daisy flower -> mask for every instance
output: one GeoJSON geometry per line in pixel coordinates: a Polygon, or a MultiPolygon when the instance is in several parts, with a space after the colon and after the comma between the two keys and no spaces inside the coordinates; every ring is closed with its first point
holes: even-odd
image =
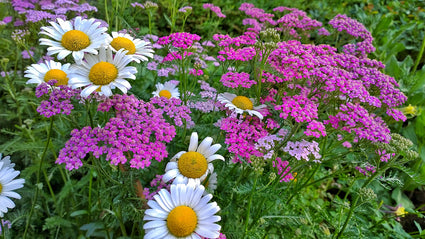
{"type": "Polygon", "coordinates": [[[64,85],[68,85],[68,79],[69,81],[68,75],[71,71],[70,68],[71,64],[69,63],[63,65],[59,62],[51,61],[45,61],[45,63],[33,64],[27,68],[28,69],[24,72],[26,77],[30,79],[25,83],[28,84],[34,83],[40,85],[41,83],[48,82],[51,80],[57,80],[55,86],[64,85]]]}
{"type": "Polygon", "coordinates": [[[217,173],[216,173],[212,171],[209,176],[201,183],[206,187],[206,192],[205,190],[204,195],[207,194],[207,189],[208,191],[208,192],[213,193],[217,187],[217,173]]]}
{"type": "Polygon", "coordinates": [[[242,114],[246,111],[250,116],[254,115],[263,120],[263,116],[258,110],[262,109],[266,107],[266,105],[264,105],[254,106],[255,102],[254,98],[250,98],[243,96],[238,96],[234,94],[226,92],[218,95],[217,100],[226,105],[224,106],[228,108],[233,111],[234,111],[238,114],[242,114]]]}
{"type": "Polygon", "coordinates": [[[99,91],[99,94],[104,95],[108,97],[112,95],[112,89],[119,88],[123,93],[127,93],[127,90],[131,88],[130,83],[124,78],[136,79],[135,73],[137,73],[137,68],[130,66],[126,66],[132,61],[131,57],[127,56],[124,49],[119,50],[113,57],[111,49],[103,47],[99,49],[99,55],[87,54],[85,56],[85,60],[81,64],[71,65],[73,72],[69,77],[69,84],[72,88],[85,87],[81,92],[81,96],[85,98],[95,91],[99,91]]]}
{"type": "Polygon", "coordinates": [[[5,212],[6,214],[10,208],[11,209],[15,207],[14,202],[10,198],[20,199],[21,197],[20,195],[12,191],[17,189],[22,188],[25,181],[24,179],[13,179],[21,173],[13,169],[14,164],[11,164],[9,155],[1,160],[1,153],[0,156],[0,217],[3,217],[5,212]]]}
{"type": "Polygon", "coordinates": [[[40,45],[49,45],[47,54],[50,55],[58,54],[56,59],[62,60],[71,53],[76,62],[80,63],[84,57],[84,53],[98,54],[97,50],[103,45],[107,44],[107,39],[108,35],[106,34],[107,28],[105,27],[99,27],[101,23],[100,21],[95,22],[95,18],[87,19],[83,19],[79,16],[74,19],[74,22],[69,21],[65,21],[57,17],[57,22],[49,22],[53,26],[41,27],[41,34],[46,35],[54,39],[40,38],[40,45]]]}
{"type": "Polygon", "coordinates": [[[168,99],[173,98],[179,98],[180,94],[175,84],[170,81],[163,83],[157,83],[156,86],[156,91],[155,91],[152,93],[154,97],[164,97],[168,99]]]}
{"type": "Polygon", "coordinates": [[[176,154],[166,166],[165,173],[162,179],[167,182],[174,178],[173,184],[182,184],[193,183],[198,184],[207,177],[208,173],[213,171],[212,161],[218,159],[224,160],[224,157],[215,153],[221,148],[220,144],[211,145],[213,140],[211,137],[205,138],[198,147],[198,135],[195,131],[191,136],[188,152],[182,151],[176,154]]]}
{"type": "Polygon", "coordinates": [[[221,220],[220,216],[215,215],[220,209],[216,202],[207,203],[212,199],[212,194],[203,195],[205,189],[203,185],[187,184],[179,184],[177,185],[171,185],[170,192],[165,189],[160,190],[153,200],[149,200],[147,204],[151,207],[145,211],[145,215],[143,219],[147,221],[143,227],[146,232],[144,239],[178,238],[187,239],[199,239],[203,237],[208,238],[219,238],[221,226],[215,223],[221,220]]]}
{"type": "Polygon", "coordinates": [[[119,51],[120,49],[124,49],[128,51],[127,53],[132,59],[138,63],[141,61],[147,61],[148,57],[153,58],[153,51],[149,42],[138,39],[134,39],[133,37],[128,34],[120,33],[116,32],[112,32],[112,39],[110,39],[110,45],[113,51],[119,51]]]}

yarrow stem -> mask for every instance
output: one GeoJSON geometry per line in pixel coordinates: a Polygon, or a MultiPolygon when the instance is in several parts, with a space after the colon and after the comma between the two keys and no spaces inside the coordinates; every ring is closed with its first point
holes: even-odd
{"type": "Polygon", "coordinates": [[[34,211],[35,206],[38,196],[39,190],[40,174],[45,156],[50,143],[52,130],[53,128],[53,123],[54,121],[52,116],[50,119],[50,125],[48,131],[46,144],[40,159],[38,171],[37,170],[36,188],[32,204],[30,212],[27,218],[27,220],[24,233],[23,235],[23,239],[25,239],[27,234],[32,215],[34,211]]]}

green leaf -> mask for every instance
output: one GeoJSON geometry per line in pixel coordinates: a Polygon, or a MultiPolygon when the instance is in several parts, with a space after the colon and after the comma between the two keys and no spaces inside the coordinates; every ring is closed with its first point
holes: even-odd
{"type": "Polygon", "coordinates": [[[53,216],[55,217],[50,217],[45,220],[45,224],[43,226],[43,230],[53,229],[57,227],[68,227],[68,228],[72,226],[72,223],[69,221],[63,218],[58,216],[53,216]]]}
{"type": "Polygon", "coordinates": [[[425,185],[425,180],[424,176],[419,174],[415,172],[412,169],[399,165],[394,166],[394,167],[402,171],[408,175],[414,182],[420,185],[425,185]]]}
{"type": "Polygon", "coordinates": [[[391,197],[398,203],[396,204],[401,204],[404,208],[408,208],[413,209],[414,207],[414,206],[410,199],[404,194],[400,188],[401,187],[397,187],[397,188],[393,190],[391,197]]]}
{"type": "Polygon", "coordinates": [[[88,213],[87,210],[78,210],[73,212],[69,215],[72,217],[74,217],[87,214],[88,213]]]}
{"type": "Polygon", "coordinates": [[[92,222],[94,223],[85,224],[79,228],[81,229],[79,230],[86,231],[87,231],[85,235],[87,237],[88,237],[92,236],[95,231],[99,229],[104,229],[104,227],[103,223],[99,222],[92,222]]]}

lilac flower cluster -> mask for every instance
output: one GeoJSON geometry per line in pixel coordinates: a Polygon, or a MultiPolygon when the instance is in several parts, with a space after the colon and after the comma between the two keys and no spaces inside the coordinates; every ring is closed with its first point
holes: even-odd
{"type": "Polygon", "coordinates": [[[289,182],[289,181],[294,179],[294,176],[290,172],[291,168],[288,161],[284,161],[279,157],[277,157],[273,163],[273,167],[277,168],[278,172],[278,174],[280,177],[280,182],[289,182]]]}
{"type": "Polygon", "coordinates": [[[191,108],[196,109],[204,113],[206,113],[214,111],[219,111],[220,109],[224,109],[221,103],[217,101],[216,102],[217,94],[217,90],[209,85],[207,82],[199,80],[200,86],[201,90],[199,94],[201,96],[203,100],[189,101],[187,105],[191,108]]]}
{"type": "Polygon", "coordinates": [[[82,15],[86,12],[98,11],[96,7],[92,6],[88,3],[79,4],[78,1],[60,0],[29,0],[11,0],[11,3],[14,10],[20,14],[25,14],[25,22],[37,22],[45,20],[50,21],[54,21],[59,18],[66,20],[66,14],[70,12],[74,12],[78,15],[82,15]]]}
{"type": "Polygon", "coordinates": [[[304,96],[300,95],[296,95],[294,96],[287,96],[282,98],[282,105],[275,105],[274,109],[279,111],[279,116],[284,119],[286,119],[290,116],[293,117],[296,122],[309,122],[313,120],[318,118],[318,104],[313,102],[312,100],[304,96]]]}
{"type": "Polygon", "coordinates": [[[321,156],[319,153],[320,150],[319,145],[316,141],[309,142],[303,139],[304,140],[294,142],[290,141],[288,141],[286,146],[282,149],[286,152],[297,159],[298,160],[305,159],[303,160],[310,161],[310,155],[314,162],[320,162],[321,156]]]}
{"type": "Polygon", "coordinates": [[[205,9],[209,9],[213,12],[220,18],[226,18],[226,14],[225,16],[221,11],[220,7],[214,5],[210,3],[205,3],[207,4],[203,4],[203,8],[205,9]]]}
{"type": "Polygon", "coordinates": [[[273,147],[275,146],[275,141],[280,141],[283,139],[282,138],[272,134],[273,135],[267,135],[257,140],[257,144],[256,142],[255,145],[256,149],[263,153],[263,156],[261,156],[265,159],[271,159],[274,153],[273,147]]]}
{"type": "Polygon", "coordinates": [[[167,116],[174,120],[174,124],[179,127],[183,126],[185,121],[186,127],[187,129],[192,128],[195,124],[192,120],[190,114],[191,112],[188,106],[183,105],[183,102],[178,98],[172,98],[168,99],[164,97],[152,97],[150,103],[151,103],[159,108],[157,109],[161,109],[165,112],[167,116]]]}
{"type": "Polygon", "coordinates": [[[243,159],[244,161],[251,162],[249,157],[254,156],[261,157],[263,154],[256,148],[255,144],[259,139],[264,137],[269,134],[265,128],[265,124],[257,117],[246,116],[245,118],[242,116],[239,118],[231,114],[228,118],[222,118],[220,125],[220,129],[226,132],[225,142],[228,146],[228,151],[234,154],[233,160],[231,161],[241,163],[243,159]]]}
{"type": "Polygon", "coordinates": [[[45,117],[49,118],[52,116],[59,114],[64,114],[69,115],[74,107],[70,99],[75,99],[80,100],[80,94],[81,90],[77,89],[73,89],[70,87],[65,85],[61,85],[55,88],[54,85],[57,81],[56,80],[52,80],[47,83],[43,83],[36,87],[35,94],[38,98],[49,94],[49,100],[43,100],[40,105],[37,109],[37,113],[38,112],[45,117]]]}
{"type": "Polygon", "coordinates": [[[345,15],[338,14],[328,23],[332,26],[338,31],[340,32],[344,31],[348,34],[355,37],[355,38],[359,38],[363,40],[363,41],[353,44],[348,44],[344,46],[344,51],[346,54],[357,55],[361,57],[366,58],[368,53],[374,52],[375,49],[372,43],[373,39],[372,34],[365,28],[363,24],[359,23],[357,20],[349,18],[345,15]]]}
{"type": "Polygon", "coordinates": [[[104,127],[99,126],[94,128],[87,126],[80,130],[74,129],[71,133],[71,138],[66,142],[65,146],[60,152],[56,163],[60,164],[65,163],[68,170],[77,169],[83,165],[82,161],[88,153],[92,153],[94,157],[99,158],[102,154],[106,154],[106,160],[115,165],[127,163],[127,157],[130,157],[130,167],[138,169],[144,168],[150,166],[152,158],[160,162],[169,155],[166,149],[166,143],[170,142],[176,134],[176,129],[163,118],[163,110],[155,108],[154,104],[140,100],[133,96],[121,95],[114,95],[114,98],[108,98],[98,106],[98,111],[109,111],[112,107],[116,113],[116,117],[110,118],[104,127]]]}
{"type": "Polygon", "coordinates": [[[220,82],[222,82],[224,86],[232,88],[242,87],[246,88],[250,88],[253,86],[252,85],[256,84],[256,81],[252,80],[249,79],[250,75],[247,73],[243,72],[239,73],[235,72],[228,72],[223,75],[222,76],[220,82]]]}
{"type": "Polygon", "coordinates": [[[176,33],[173,33],[168,36],[165,36],[158,39],[157,43],[163,46],[166,45],[170,44],[175,47],[178,48],[186,49],[190,47],[196,42],[197,42],[202,38],[198,35],[185,32],[180,32],[176,33]]]}

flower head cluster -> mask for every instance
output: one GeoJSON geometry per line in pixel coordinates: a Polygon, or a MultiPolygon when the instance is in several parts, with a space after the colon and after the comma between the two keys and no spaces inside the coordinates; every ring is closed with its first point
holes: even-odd
{"type": "Polygon", "coordinates": [[[363,41],[353,44],[348,44],[344,46],[344,50],[345,54],[358,55],[365,58],[367,54],[376,51],[372,43],[373,39],[372,34],[366,29],[364,25],[360,23],[356,20],[350,18],[345,15],[339,14],[333,18],[329,23],[331,25],[338,31],[340,32],[344,31],[348,34],[356,38],[362,39],[363,41]]]}
{"type": "Polygon", "coordinates": [[[15,207],[15,203],[9,198],[21,199],[21,196],[17,193],[13,191],[17,189],[22,188],[24,183],[25,183],[25,179],[15,179],[21,172],[14,169],[15,164],[11,163],[10,156],[3,157],[0,152],[0,218],[4,217],[4,213],[8,213],[8,209],[11,209],[15,207]]]}
{"type": "Polygon", "coordinates": [[[303,35],[309,36],[310,31],[318,29],[322,27],[322,23],[316,20],[314,20],[307,16],[306,12],[296,9],[294,9],[287,14],[277,20],[277,24],[280,26],[278,29],[291,35],[295,38],[300,38],[299,33],[303,35]]]}
{"type": "Polygon", "coordinates": [[[252,80],[249,79],[250,75],[247,73],[243,72],[239,73],[235,72],[228,72],[223,75],[222,76],[220,81],[222,82],[224,86],[232,88],[242,87],[246,88],[250,88],[253,86],[252,85],[256,84],[256,81],[252,80]]]}
{"type": "Polygon", "coordinates": [[[164,46],[170,44],[175,47],[178,48],[186,49],[192,46],[196,42],[197,42],[202,38],[198,35],[185,32],[180,32],[182,33],[173,33],[168,36],[165,36],[158,39],[157,43],[164,46]]]}
{"type": "Polygon", "coordinates": [[[297,159],[298,160],[304,159],[304,160],[308,161],[312,158],[314,162],[320,162],[321,156],[319,153],[320,150],[319,145],[316,141],[309,142],[303,139],[304,140],[294,142],[290,141],[288,141],[286,146],[282,149],[286,152],[297,159]]]}
{"type": "Polygon", "coordinates": [[[96,12],[97,10],[96,6],[92,6],[88,3],[79,4],[78,1],[66,1],[44,0],[34,0],[30,1],[18,0],[10,0],[11,3],[15,11],[21,14],[25,15],[25,22],[39,22],[44,20],[53,21],[57,19],[57,18],[66,19],[66,14],[72,12],[78,15],[82,15],[87,12],[96,12]]]}
{"type": "Polygon", "coordinates": [[[304,96],[300,95],[293,96],[287,96],[282,98],[282,105],[276,105],[274,110],[278,110],[280,118],[287,119],[290,115],[297,122],[310,122],[313,120],[318,118],[318,104],[313,102],[312,100],[304,96]]]}
{"type": "Polygon", "coordinates": [[[210,3],[205,3],[207,4],[203,4],[203,8],[205,9],[209,9],[217,15],[217,17],[222,18],[226,18],[226,14],[225,16],[221,11],[220,7],[214,5],[210,3]]]}
{"type": "Polygon", "coordinates": [[[169,155],[166,149],[166,143],[170,142],[176,134],[174,126],[167,123],[163,117],[163,110],[155,108],[154,104],[145,102],[137,99],[133,96],[121,95],[116,95],[111,99],[107,99],[99,105],[99,111],[109,111],[112,106],[116,112],[116,117],[110,119],[104,127],[98,127],[92,128],[88,126],[80,130],[74,129],[71,133],[71,138],[66,142],[65,147],[61,150],[56,163],[65,163],[68,170],[76,169],[83,165],[81,160],[90,152],[97,158],[102,154],[106,154],[106,160],[110,161],[113,165],[123,164],[127,162],[127,156],[131,157],[130,162],[130,166],[137,169],[148,167],[153,159],[161,161],[169,155]]]}
{"type": "Polygon", "coordinates": [[[242,3],[239,9],[241,11],[245,12],[245,14],[251,17],[255,18],[262,23],[265,22],[267,22],[272,25],[276,25],[276,22],[273,20],[274,14],[268,13],[266,13],[263,9],[257,8],[252,4],[250,3],[242,3]]]}
{"type": "Polygon", "coordinates": [[[156,175],[155,177],[150,183],[151,188],[155,188],[156,189],[155,191],[151,193],[149,189],[150,188],[145,187],[143,191],[143,195],[145,196],[145,199],[150,200],[154,199],[154,196],[163,188],[167,189],[169,192],[170,188],[170,184],[168,183],[163,182],[162,177],[164,176],[162,175],[156,175]]]}
{"type": "Polygon", "coordinates": [[[308,136],[312,136],[318,138],[322,137],[321,136],[325,137],[327,134],[326,135],[326,130],[324,125],[322,122],[314,120],[313,120],[307,125],[307,129],[304,132],[304,134],[308,136]]]}
{"type": "Polygon", "coordinates": [[[182,104],[184,103],[179,99],[177,98],[172,98],[168,99],[164,97],[152,97],[150,103],[151,103],[159,108],[157,109],[161,109],[165,112],[167,116],[174,120],[174,124],[179,127],[183,127],[185,125],[188,129],[193,127],[195,124],[191,118],[190,114],[191,112],[188,106],[182,104]]]}
{"type": "Polygon", "coordinates": [[[256,144],[260,138],[262,138],[268,135],[265,124],[259,118],[255,117],[246,116],[245,118],[241,117],[241,118],[230,116],[229,117],[221,119],[220,124],[220,129],[224,131],[226,135],[224,141],[228,146],[227,150],[234,154],[233,162],[240,162],[240,163],[244,160],[250,163],[250,157],[253,156],[261,157],[263,154],[256,146],[256,144]]]}
{"type": "Polygon", "coordinates": [[[64,114],[69,115],[74,107],[71,101],[73,99],[80,100],[80,90],[76,89],[72,89],[72,88],[66,85],[60,85],[56,87],[51,87],[55,84],[56,80],[52,80],[47,83],[42,83],[38,86],[37,86],[35,94],[38,97],[49,94],[49,100],[43,100],[40,105],[37,109],[37,113],[38,112],[45,117],[49,118],[52,116],[59,114],[64,114]]]}
{"type": "Polygon", "coordinates": [[[370,176],[370,174],[372,174],[376,172],[376,167],[375,167],[371,165],[367,164],[363,166],[356,166],[355,169],[365,176],[370,176]]]}
{"type": "Polygon", "coordinates": [[[194,101],[189,101],[188,103],[188,107],[196,109],[202,112],[206,113],[214,111],[218,111],[223,108],[221,103],[216,100],[217,98],[217,90],[209,85],[207,82],[199,80],[200,86],[201,90],[199,94],[202,98],[194,101]]]}
{"type": "Polygon", "coordinates": [[[289,182],[289,181],[294,179],[294,177],[291,172],[290,174],[291,167],[289,166],[289,162],[287,161],[282,160],[280,157],[277,157],[273,162],[273,167],[277,168],[278,171],[278,175],[280,176],[280,182],[289,182]]]}
{"type": "Polygon", "coordinates": [[[354,132],[358,137],[363,139],[367,139],[373,142],[380,142],[389,143],[391,138],[390,131],[388,127],[381,117],[377,116],[373,113],[369,113],[365,108],[358,104],[347,103],[340,106],[339,109],[340,111],[334,116],[330,115],[329,120],[325,120],[323,124],[330,124],[333,128],[338,129],[349,132],[349,133],[354,132]]]}

